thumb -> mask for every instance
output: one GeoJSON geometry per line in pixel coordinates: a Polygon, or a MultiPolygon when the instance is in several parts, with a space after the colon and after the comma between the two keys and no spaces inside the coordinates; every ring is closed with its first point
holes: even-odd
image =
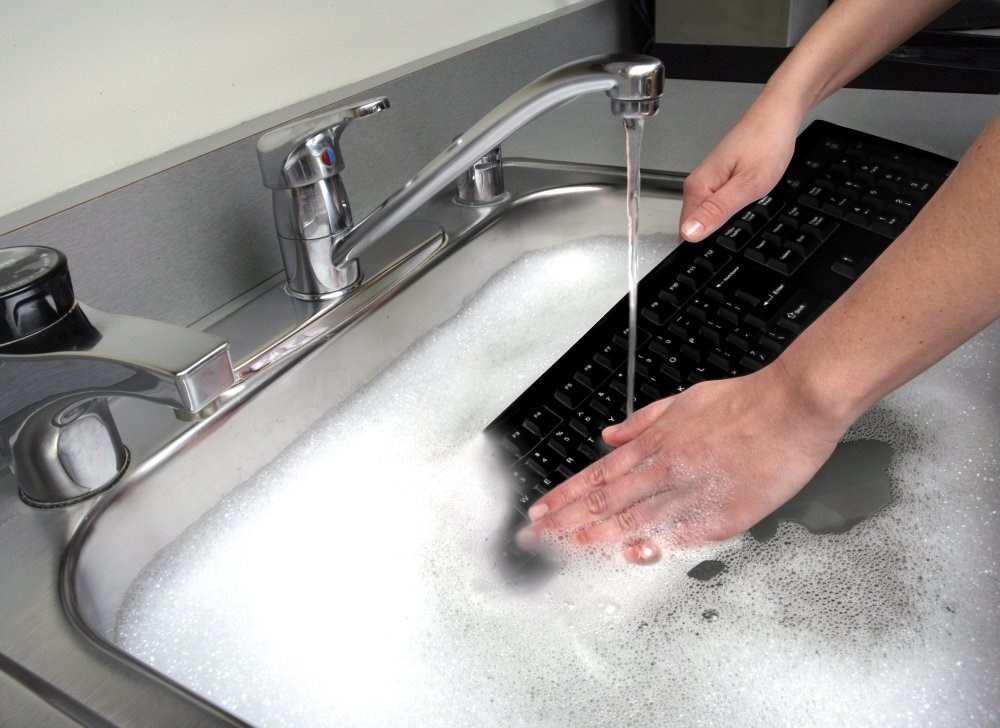
{"type": "Polygon", "coordinates": [[[605,428],[602,433],[604,440],[613,447],[618,447],[634,439],[661,416],[672,403],[672,396],[652,403],[635,412],[622,423],[605,428]]]}
{"type": "Polygon", "coordinates": [[[717,190],[702,200],[698,206],[682,221],[681,230],[684,239],[693,242],[700,242],[716,231],[733,215],[749,203],[759,198],[762,194],[756,189],[751,180],[738,176],[734,176],[717,190]]]}

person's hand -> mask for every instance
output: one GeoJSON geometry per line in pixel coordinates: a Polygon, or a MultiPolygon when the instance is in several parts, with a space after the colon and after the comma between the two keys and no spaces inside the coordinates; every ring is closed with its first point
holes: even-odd
{"type": "Polygon", "coordinates": [[[761,102],[752,108],[689,176],[684,182],[684,196],[680,221],[680,238],[698,243],[717,230],[733,215],[746,205],[762,197],[776,185],[791,159],[801,115],[778,104],[761,102]]]}
{"type": "Polygon", "coordinates": [[[743,532],[797,493],[826,461],[850,423],[836,422],[811,407],[807,398],[795,391],[779,360],[761,371],[741,378],[700,383],[682,393],[647,406],[619,425],[605,430],[604,438],[617,449],[543,496],[528,512],[533,522],[518,534],[518,544],[531,549],[541,540],[561,540],[576,544],[619,543],[627,560],[636,563],[655,561],[663,548],[693,546],[721,540],[743,532]]]}

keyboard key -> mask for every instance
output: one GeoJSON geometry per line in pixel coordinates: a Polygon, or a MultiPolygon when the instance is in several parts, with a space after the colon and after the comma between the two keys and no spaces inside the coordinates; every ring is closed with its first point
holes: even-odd
{"type": "Polygon", "coordinates": [[[801,332],[829,306],[830,302],[813,292],[806,289],[799,289],[782,309],[777,321],[778,324],[797,334],[801,332]]]}
{"type": "Polygon", "coordinates": [[[847,209],[846,221],[866,227],[870,227],[880,212],[872,207],[863,203],[853,205],[847,209]]]}
{"type": "Polygon", "coordinates": [[[767,266],[785,275],[791,275],[801,266],[805,259],[803,255],[789,248],[785,248],[778,255],[767,260],[767,266]]]}
{"type": "Polygon", "coordinates": [[[749,307],[737,300],[728,300],[720,304],[718,310],[717,314],[719,318],[734,325],[739,325],[742,321],[749,307]]]}
{"type": "Polygon", "coordinates": [[[685,309],[686,313],[694,319],[704,321],[714,315],[718,308],[718,303],[713,299],[705,297],[694,297],[685,309]]]}
{"type": "Polygon", "coordinates": [[[795,339],[795,334],[786,328],[774,327],[760,337],[759,342],[761,346],[770,350],[775,353],[781,353],[795,339]]]}
{"type": "Polygon", "coordinates": [[[757,240],[747,248],[745,253],[746,257],[758,263],[765,264],[768,259],[775,256],[780,253],[781,249],[778,244],[766,239],[762,238],[757,240]]]}
{"type": "Polygon", "coordinates": [[[694,290],[700,289],[711,278],[712,274],[703,267],[694,264],[684,269],[677,277],[677,281],[689,287],[694,290]]]}
{"type": "Polygon", "coordinates": [[[744,318],[744,322],[762,331],[767,330],[772,319],[776,316],[779,309],[790,293],[787,284],[782,281],[772,285],[761,293],[760,302],[750,310],[744,318]]]}
{"type": "Polygon", "coordinates": [[[727,335],[725,340],[726,344],[744,352],[751,348],[759,335],[759,331],[748,327],[741,326],[736,328],[727,335]]]}
{"type": "Polygon", "coordinates": [[[844,181],[837,191],[840,194],[848,198],[852,201],[856,201],[860,199],[866,188],[860,181],[849,179],[844,181]]]}
{"type": "Polygon", "coordinates": [[[876,187],[866,187],[862,194],[860,202],[877,210],[882,210],[885,205],[886,192],[876,187]]]}
{"type": "Polygon", "coordinates": [[[891,199],[887,202],[886,209],[887,212],[898,214],[908,220],[912,220],[916,213],[920,208],[915,199],[904,195],[900,195],[891,199]]]}
{"type": "Polygon", "coordinates": [[[625,362],[627,355],[626,351],[614,344],[607,344],[594,354],[593,358],[596,363],[609,370],[613,370],[625,362]]]}
{"type": "Polygon", "coordinates": [[[546,477],[555,467],[557,463],[552,460],[547,454],[540,450],[533,450],[529,457],[524,460],[525,467],[533,472],[541,478],[546,477]]]}
{"type": "Polygon", "coordinates": [[[561,418],[549,409],[543,407],[531,411],[529,415],[523,420],[523,427],[535,435],[541,437],[547,434],[558,426],[562,422],[561,418]]]}
{"type": "Polygon", "coordinates": [[[546,445],[552,452],[554,456],[564,457],[577,441],[573,434],[569,434],[569,430],[557,430],[551,437],[546,440],[546,445]]]}
{"type": "Polygon", "coordinates": [[[678,281],[674,281],[659,293],[659,298],[672,306],[679,307],[685,303],[695,292],[694,288],[686,283],[678,281]]]}
{"type": "Polygon", "coordinates": [[[936,190],[936,186],[927,180],[915,179],[909,179],[900,191],[913,197],[918,200],[921,206],[936,190]]]}
{"type": "Polygon", "coordinates": [[[797,230],[804,221],[808,218],[807,211],[797,205],[787,208],[779,215],[778,220],[784,223],[792,228],[797,230]]]}
{"type": "Polygon", "coordinates": [[[882,166],[872,162],[863,162],[857,165],[855,175],[856,178],[869,184],[874,184],[876,180],[883,172],[882,166]]]}
{"type": "Polygon", "coordinates": [[[700,248],[698,256],[694,260],[695,264],[704,268],[710,273],[714,273],[721,269],[732,257],[727,254],[721,248],[708,246],[700,248]]]}
{"type": "Polygon", "coordinates": [[[822,242],[819,238],[809,233],[804,232],[796,235],[785,243],[785,247],[806,258],[813,254],[820,246],[822,242]]]}
{"type": "Polygon", "coordinates": [[[659,300],[653,300],[641,308],[640,315],[647,321],[655,326],[659,327],[664,326],[677,311],[677,307],[659,300]]]}
{"type": "Polygon", "coordinates": [[[768,221],[766,217],[752,209],[748,208],[739,213],[734,220],[735,225],[744,229],[753,235],[757,233],[768,221]]]}
{"type": "Polygon", "coordinates": [[[696,331],[699,326],[698,322],[690,317],[682,315],[675,318],[668,326],[668,330],[682,339],[682,340],[690,336],[690,332],[696,331]]]}
{"type": "Polygon", "coordinates": [[[905,182],[905,178],[901,175],[891,171],[885,171],[876,181],[876,185],[892,194],[898,193],[901,187],[905,182]]]}
{"type": "Polygon", "coordinates": [[[764,349],[756,348],[748,351],[742,356],[740,361],[741,365],[752,371],[756,371],[764,367],[776,358],[776,355],[764,349]]]}
{"type": "Polygon", "coordinates": [[[570,380],[563,383],[554,393],[554,399],[560,404],[569,409],[573,409],[589,394],[590,390],[574,380],[570,380]]]}
{"type": "Polygon", "coordinates": [[[810,217],[802,226],[802,231],[817,236],[821,241],[825,241],[837,228],[839,224],[836,220],[825,215],[821,215],[817,214],[810,217]]]}
{"type": "Polygon", "coordinates": [[[749,241],[752,237],[752,232],[743,227],[731,224],[726,226],[723,232],[716,236],[715,242],[722,247],[733,252],[739,252],[749,241]]]}
{"type": "Polygon", "coordinates": [[[894,238],[905,228],[906,222],[901,215],[892,213],[884,213],[877,216],[872,223],[871,228],[872,231],[894,238]]]}
{"type": "Polygon", "coordinates": [[[672,342],[671,340],[665,340],[653,339],[648,345],[648,351],[653,354],[662,359],[671,355],[671,351],[669,347],[672,342]]]}
{"type": "Polygon", "coordinates": [[[821,199],[825,196],[826,191],[820,186],[814,185],[798,196],[799,202],[810,207],[819,208],[821,203],[821,199]]]}
{"type": "Polygon", "coordinates": [[[738,358],[735,353],[727,349],[720,347],[715,347],[708,353],[708,362],[724,370],[728,370],[736,365],[738,358]]]}
{"type": "Polygon", "coordinates": [[[854,200],[838,193],[829,195],[822,200],[821,207],[822,211],[834,215],[835,217],[844,218],[847,209],[854,200]]]}
{"type": "Polygon", "coordinates": [[[752,205],[753,211],[769,220],[773,218],[778,212],[782,208],[783,204],[771,195],[766,195],[752,205]]]}
{"type": "Polygon", "coordinates": [[[703,291],[703,294],[720,302],[728,300],[733,296],[743,274],[743,269],[742,264],[738,263],[723,270],[703,291]]]}
{"type": "Polygon", "coordinates": [[[857,279],[864,271],[871,262],[860,260],[854,256],[850,255],[842,255],[831,265],[831,271],[852,281],[857,279]]]}
{"type": "Polygon", "coordinates": [[[573,378],[583,386],[589,389],[595,388],[603,379],[606,375],[606,371],[599,370],[594,362],[587,362],[581,369],[573,374],[573,378]]]}
{"type": "Polygon", "coordinates": [[[698,335],[708,341],[714,344],[720,344],[733,328],[733,323],[725,320],[720,317],[706,320],[701,326],[698,331],[698,335]]]}
{"type": "Polygon", "coordinates": [[[521,457],[532,449],[538,443],[539,438],[523,428],[518,427],[505,435],[502,441],[503,447],[509,452],[517,457],[521,457]]]}
{"type": "Polygon", "coordinates": [[[791,236],[795,234],[795,229],[783,222],[779,221],[768,226],[762,234],[762,238],[776,244],[781,245],[791,236]]]}

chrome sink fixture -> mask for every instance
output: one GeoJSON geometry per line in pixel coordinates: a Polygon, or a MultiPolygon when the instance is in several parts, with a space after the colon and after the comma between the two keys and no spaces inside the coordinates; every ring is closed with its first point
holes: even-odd
{"type": "MultiPolygon", "coordinates": [[[[56,510],[31,509],[23,505],[10,473],[0,472],[0,553],[19,556],[0,560],[0,613],[6,615],[0,630],[0,669],[74,719],[89,725],[242,725],[246,714],[181,680],[164,665],[151,665],[116,644],[116,629],[132,585],[160,553],[309,432],[327,411],[345,402],[429,332],[450,319],[498,272],[526,254],[601,235],[624,252],[625,170],[591,166],[511,160],[505,163],[506,198],[486,207],[457,204],[452,188],[444,190],[419,209],[420,221],[406,221],[369,251],[381,272],[337,302],[303,301],[286,295],[281,273],[265,293],[220,312],[204,325],[206,337],[228,340],[237,381],[220,396],[211,413],[187,423],[143,402],[119,398],[112,404],[118,428],[128,435],[131,465],[114,487],[89,500],[56,510]],[[445,243],[412,269],[390,258],[399,238],[421,241],[439,233],[444,230],[445,243]]],[[[675,225],[680,209],[681,175],[648,173],[644,179],[644,236],[675,225]]],[[[302,504],[317,515],[336,501],[352,471],[345,468],[319,496],[326,503],[302,504]]],[[[595,319],[611,299],[576,303],[581,317],[595,319]]],[[[626,282],[623,268],[613,298],[626,282]]]]}
{"type": "MultiPolygon", "coordinates": [[[[996,631],[996,435],[1000,330],[995,326],[860,422],[854,435],[893,443],[896,492],[887,512],[841,536],[814,536],[785,525],[764,545],[741,540],[667,559],[647,569],[582,559],[536,593],[510,593],[492,569],[488,547],[510,504],[495,480],[454,460],[477,449],[479,431],[625,291],[626,180],[624,169],[515,159],[503,161],[504,193],[459,201],[449,183],[497,145],[484,143],[427,188],[413,216],[363,238],[324,234],[317,263],[341,269],[324,280],[348,292],[294,290],[291,277],[279,272],[265,291],[234,302],[197,324],[212,341],[227,341],[236,381],[189,421],[136,397],[113,398],[108,408],[129,446],[129,469],[95,497],[52,510],[26,507],[11,473],[0,470],[0,685],[0,712],[6,693],[44,705],[67,722],[98,726],[339,725],[649,725],[696,715],[708,724],[843,724],[852,716],[946,716],[988,724],[996,691],[990,630],[996,631]],[[403,435],[423,432],[434,457],[409,459],[403,435]],[[687,573],[708,558],[725,565],[701,582],[687,573]],[[476,366],[489,370],[457,387],[451,375],[476,366]],[[988,376],[961,376],[968,360],[989,367],[988,376]],[[958,694],[974,695],[981,710],[948,704],[958,694]],[[472,310],[487,311],[478,328],[461,328],[472,310]],[[435,344],[443,347],[445,361],[429,365],[435,344]],[[507,331],[517,339],[506,347],[492,346],[507,331]]],[[[642,176],[641,249],[661,256],[672,248],[681,206],[683,176],[649,171],[642,176]]]]}
{"type": "MultiPolygon", "coordinates": [[[[312,300],[338,296],[358,285],[369,272],[366,251],[434,195],[458,179],[480,159],[483,168],[496,170],[497,146],[512,133],[540,115],[583,94],[604,91],[610,99],[612,115],[624,119],[652,117],[657,112],[663,88],[663,65],[658,59],[646,56],[601,56],[567,64],[535,80],[486,115],[355,226],[340,173],[345,168],[339,140],[350,120],[364,118],[388,108],[389,102],[384,97],[329,111],[268,132],[258,141],[258,156],[264,185],[272,191],[275,223],[287,277],[287,291],[295,297],[312,300]]],[[[498,199],[503,191],[493,188],[488,199],[498,199]]],[[[424,244],[440,245],[440,237],[424,244]]]]}
{"type": "Polygon", "coordinates": [[[142,398],[193,416],[211,405],[234,381],[226,342],[214,336],[172,325],[100,312],[75,301],[66,257],[58,250],[42,247],[0,248],[0,431],[0,452],[15,474],[23,500],[33,506],[48,507],[67,505],[95,495],[114,484],[127,469],[129,456],[109,407],[109,398],[117,396],[142,398]]]}

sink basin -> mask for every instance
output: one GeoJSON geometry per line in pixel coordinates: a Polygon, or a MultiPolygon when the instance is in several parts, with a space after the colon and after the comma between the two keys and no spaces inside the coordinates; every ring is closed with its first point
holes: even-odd
{"type": "MultiPolygon", "coordinates": [[[[511,162],[506,180],[512,196],[500,213],[458,206],[442,195],[416,216],[444,229],[446,243],[415,258],[402,257],[363,294],[329,310],[290,300],[276,287],[215,315],[204,326],[230,340],[242,381],[215,414],[200,422],[178,423],[156,411],[122,403],[136,465],[122,483],[93,503],[47,514],[0,502],[0,552],[26,554],[17,570],[4,564],[0,611],[13,617],[0,636],[0,669],[74,719],[98,725],[402,725],[593,725],[677,722],[840,725],[859,715],[891,723],[899,716],[995,718],[998,629],[996,441],[1000,407],[989,379],[1000,375],[1000,329],[993,327],[864,416],[848,437],[879,439],[892,444],[893,504],[845,534],[818,536],[784,523],[766,544],[746,536],[706,549],[675,554],[644,570],[598,554],[566,565],[541,590],[513,593],[495,576],[490,547],[510,504],[476,434],[624,293],[624,175],[619,169],[511,162]],[[707,559],[725,565],[704,581],[687,574],[707,559]]],[[[651,173],[644,178],[640,226],[646,268],[672,248],[680,206],[680,178],[651,173]]],[[[418,219],[401,235],[420,240],[426,231],[418,219]]]]}

